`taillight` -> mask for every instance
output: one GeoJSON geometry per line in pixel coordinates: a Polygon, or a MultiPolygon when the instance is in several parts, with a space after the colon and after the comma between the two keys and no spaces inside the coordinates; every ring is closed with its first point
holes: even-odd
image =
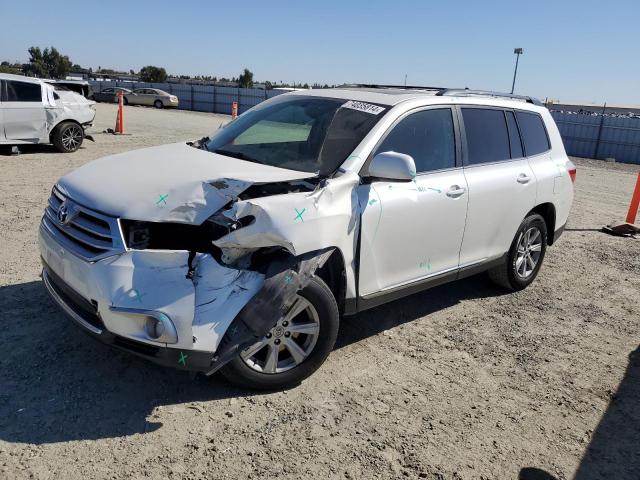
{"type": "Polygon", "coordinates": [[[568,169],[568,172],[571,179],[572,183],[575,183],[576,177],[576,172],[577,172],[575,167],[568,169]]]}

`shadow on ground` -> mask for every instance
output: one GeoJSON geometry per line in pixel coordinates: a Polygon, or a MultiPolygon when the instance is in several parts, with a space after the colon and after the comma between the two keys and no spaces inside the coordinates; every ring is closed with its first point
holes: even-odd
{"type": "MultiPolygon", "coordinates": [[[[208,378],[200,376],[192,380],[187,373],[159,367],[136,357],[115,350],[91,339],[62,314],[58,308],[47,296],[41,281],[0,287],[0,345],[4,346],[0,360],[0,439],[9,442],[43,444],[68,441],[117,437],[154,431],[163,424],[149,422],[147,418],[156,406],[248,396],[253,394],[231,386],[218,377],[208,378]]],[[[344,320],[336,348],[340,348],[455,304],[463,299],[499,295],[499,291],[481,278],[473,278],[443,286],[344,320]]]]}
{"type": "MultiPolygon", "coordinates": [[[[612,395],[607,409],[593,434],[590,442],[576,472],[574,480],[600,480],[604,479],[627,480],[640,480],[640,346],[629,355],[629,361],[625,375],[616,392],[612,395]]],[[[554,480],[557,478],[544,471],[534,468],[523,468],[520,473],[519,480],[554,480]]]]}

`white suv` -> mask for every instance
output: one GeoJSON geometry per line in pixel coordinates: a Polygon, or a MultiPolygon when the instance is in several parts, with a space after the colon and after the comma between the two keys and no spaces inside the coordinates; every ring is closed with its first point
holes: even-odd
{"type": "Polygon", "coordinates": [[[335,344],[340,315],[350,315],[442,283],[485,271],[501,286],[511,290],[525,289],[538,274],[547,248],[561,235],[572,203],[575,168],[566,155],[558,130],[547,109],[531,98],[465,90],[368,87],[315,90],[282,95],[258,105],[209,138],[133,151],[96,160],[61,178],[54,188],[39,229],[44,283],[52,296],[77,323],[102,341],[167,366],[210,374],[220,369],[229,380],[253,388],[281,388],[297,384],[320,366],[335,344]]]}
{"type": "Polygon", "coordinates": [[[95,103],[64,87],[50,84],[38,79],[8,74],[0,74],[0,145],[11,145],[52,143],[60,152],[67,153],[76,151],[82,144],[84,137],[92,139],[85,134],[85,129],[91,126],[95,116],[95,103]]]}

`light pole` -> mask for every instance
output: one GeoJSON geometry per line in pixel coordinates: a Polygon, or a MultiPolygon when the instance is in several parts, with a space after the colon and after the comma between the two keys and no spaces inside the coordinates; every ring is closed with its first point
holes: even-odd
{"type": "Polygon", "coordinates": [[[514,50],[514,54],[516,54],[516,62],[515,66],[513,79],[511,91],[511,94],[513,94],[514,90],[517,72],[519,56],[524,53],[523,52],[523,48],[515,48],[514,50]]]}

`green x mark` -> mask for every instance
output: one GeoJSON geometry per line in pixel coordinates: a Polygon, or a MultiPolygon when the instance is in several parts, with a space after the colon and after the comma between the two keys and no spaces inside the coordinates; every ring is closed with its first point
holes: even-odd
{"type": "Polygon", "coordinates": [[[134,297],[138,302],[142,303],[142,297],[146,295],[147,294],[140,294],[140,292],[138,290],[134,289],[132,289],[133,294],[134,292],[134,297]]]}
{"type": "Polygon", "coordinates": [[[304,221],[304,219],[302,217],[303,214],[306,210],[306,208],[304,208],[300,211],[296,208],[293,209],[296,211],[297,215],[294,219],[294,221],[297,221],[299,218],[303,223],[304,221]]]}
{"type": "Polygon", "coordinates": [[[164,194],[166,195],[161,195],[159,196],[159,200],[155,203],[158,205],[162,204],[165,205],[167,204],[166,200],[168,196],[168,194],[164,194]]]}
{"type": "Polygon", "coordinates": [[[186,366],[186,360],[188,357],[188,355],[186,355],[182,352],[180,352],[180,357],[178,361],[178,363],[184,366],[186,366]]]}
{"type": "Polygon", "coordinates": [[[372,199],[370,200],[369,200],[368,204],[371,205],[372,205],[378,201],[376,199],[372,199]]]}
{"type": "Polygon", "coordinates": [[[285,284],[289,284],[293,283],[293,276],[289,274],[287,274],[284,278],[284,280],[285,284]]]}

